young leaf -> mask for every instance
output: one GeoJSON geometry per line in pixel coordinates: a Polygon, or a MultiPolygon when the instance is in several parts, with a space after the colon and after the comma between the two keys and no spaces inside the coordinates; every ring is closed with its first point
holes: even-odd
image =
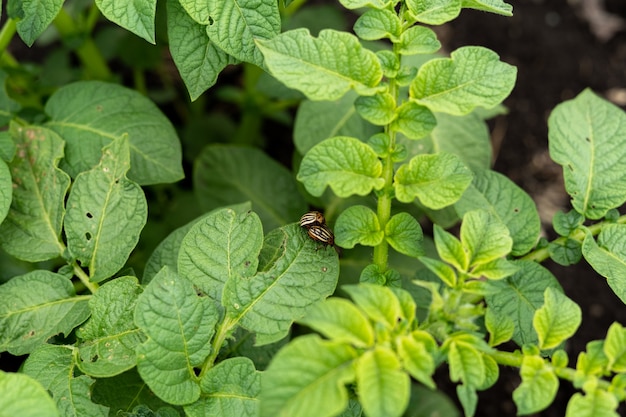
{"type": "Polygon", "coordinates": [[[512,240],[505,225],[496,217],[484,210],[474,210],[466,213],[463,217],[460,233],[461,242],[465,252],[468,254],[470,267],[485,264],[507,255],[510,253],[512,246],[512,240]]]}
{"type": "Polygon", "coordinates": [[[376,92],[376,87],[382,77],[382,70],[375,54],[361,46],[357,38],[351,34],[327,29],[320,32],[318,38],[312,37],[307,29],[302,28],[283,33],[268,41],[257,40],[257,44],[265,57],[265,62],[271,74],[288,86],[303,92],[310,100],[337,100],[353,87],[360,95],[370,95],[376,92]]]}
{"type": "Polygon", "coordinates": [[[4,161],[0,160],[0,223],[1,225],[8,213],[12,200],[12,181],[11,174],[7,165],[4,161]]]}
{"type": "Polygon", "coordinates": [[[0,226],[0,244],[5,251],[21,260],[36,262],[56,258],[62,254],[64,247],[60,237],[63,218],[65,214],[64,201],[71,179],[57,166],[63,155],[63,140],[56,134],[48,129],[37,127],[18,127],[14,124],[10,129],[10,133],[14,140],[18,151],[9,166],[13,176],[13,182],[8,184],[13,187],[11,206],[7,218],[0,226]]]}
{"type": "Polygon", "coordinates": [[[596,389],[583,395],[579,393],[575,393],[571,398],[566,409],[565,417],[619,417],[618,410],[619,402],[613,393],[605,391],[601,389],[596,389]]]}
{"type": "Polygon", "coordinates": [[[74,288],[70,280],[64,276],[43,270],[37,270],[23,275],[14,277],[8,282],[0,286],[0,352],[7,351],[14,355],[23,355],[30,352],[51,337],[62,332],[66,337],[72,330],[86,319],[90,314],[88,304],[89,296],[76,296],[74,288]]]}
{"type": "Polygon", "coordinates": [[[379,127],[374,127],[362,119],[356,111],[354,104],[356,93],[350,92],[335,101],[317,101],[303,100],[298,108],[295,121],[294,132],[294,143],[299,153],[304,155],[314,146],[326,139],[337,136],[346,136],[358,138],[367,138],[379,131],[379,127]]]}
{"type": "Polygon", "coordinates": [[[348,393],[345,385],[355,380],[354,362],[357,357],[356,351],[350,346],[343,343],[324,341],[316,335],[307,335],[296,339],[290,343],[277,354],[264,374],[261,389],[261,417],[328,417],[337,415],[348,406],[348,393]]]}
{"type": "Polygon", "coordinates": [[[432,389],[436,388],[435,382],[432,380],[432,376],[436,369],[434,360],[427,349],[424,343],[410,335],[400,337],[396,340],[398,356],[402,362],[403,368],[415,379],[432,389]]]}
{"type": "Polygon", "coordinates": [[[386,9],[370,9],[360,16],[355,23],[353,28],[358,37],[365,40],[376,40],[384,38],[389,38],[395,40],[400,36],[402,24],[396,13],[390,11],[386,9]]]}
{"type": "Polygon", "coordinates": [[[433,113],[426,107],[411,101],[407,101],[398,107],[396,111],[395,118],[391,125],[391,128],[404,134],[408,139],[422,139],[432,132],[437,125],[437,121],[433,113]]]}
{"type": "Polygon", "coordinates": [[[411,84],[410,89],[410,97],[419,104],[426,106],[432,111],[460,115],[467,114],[477,107],[491,108],[501,103],[509,94],[514,86],[517,72],[515,67],[500,61],[496,53],[486,48],[474,46],[466,46],[452,52],[450,58],[441,58],[430,60],[419,69],[417,76],[411,84]]]}
{"type": "Polygon", "coordinates": [[[542,410],[552,403],[555,397],[559,385],[559,381],[553,370],[547,366],[544,360],[538,356],[524,356],[520,372],[522,383],[513,391],[513,399],[518,409],[518,415],[528,415],[542,410]]]}
{"type": "Polygon", "coordinates": [[[555,232],[562,236],[568,236],[584,223],[585,218],[581,214],[574,210],[570,210],[570,211],[566,213],[562,211],[557,211],[553,217],[552,221],[553,227],[555,232]]]}
{"type": "Polygon", "coordinates": [[[573,335],[581,323],[582,317],[582,313],[580,307],[562,293],[552,288],[546,288],[544,295],[545,303],[540,309],[536,311],[533,320],[533,325],[538,335],[539,343],[539,347],[544,350],[555,348],[573,335]]]}
{"type": "Polygon", "coordinates": [[[512,319],[508,316],[496,312],[491,308],[487,308],[485,316],[485,326],[489,333],[489,346],[495,346],[507,342],[512,338],[515,330],[515,325],[512,319]]]}
{"type": "Polygon", "coordinates": [[[60,417],[59,412],[54,402],[45,389],[35,380],[27,375],[15,373],[4,372],[0,370],[0,392],[2,392],[0,399],[0,407],[3,416],[38,417],[60,417]]]}
{"type": "Polygon", "coordinates": [[[394,179],[394,186],[398,200],[408,204],[418,197],[420,203],[431,209],[440,209],[457,202],[472,180],[472,172],[455,156],[448,153],[441,153],[430,155],[417,155],[410,160],[408,164],[402,165],[396,172],[394,179]]]}
{"type": "Polygon", "coordinates": [[[257,271],[258,257],[263,241],[262,227],[259,217],[253,212],[240,214],[231,209],[224,209],[215,212],[194,225],[184,238],[179,251],[178,264],[178,270],[180,274],[188,279],[205,294],[217,303],[222,302],[222,293],[224,285],[230,278],[237,279],[253,276],[257,271]]]}
{"type": "Polygon", "coordinates": [[[356,361],[356,378],[359,400],[363,407],[364,412],[370,417],[400,417],[408,405],[410,393],[410,380],[408,375],[401,370],[400,361],[389,347],[377,346],[372,350],[367,351],[356,361]]]}
{"type": "Polygon", "coordinates": [[[487,282],[488,291],[485,297],[488,306],[496,315],[509,317],[514,320],[515,329],[512,339],[520,346],[527,344],[538,344],[537,336],[533,328],[533,318],[536,312],[544,303],[544,293],[547,288],[553,288],[560,291],[561,287],[558,282],[550,272],[539,264],[529,261],[516,261],[512,262],[519,268],[515,274],[502,280],[487,282]]]}
{"type": "Polygon", "coordinates": [[[469,260],[468,255],[465,251],[460,241],[450,233],[446,231],[441,227],[435,223],[434,228],[434,240],[437,252],[440,258],[444,261],[454,266],[458,271],[467,271],[469,264],[469,260]]]}
{"type": "Polygon", "coordinates": [[[604,341],[600,340],[589,342],[586,346],[586,351],[580,353],[577,360],[576,366],[576,370],[581,372],[586,376],[590,376],[594,375],[598,376],[604,373],[608,368],[609,361],[607,356],[604,352],[604,341]]]}
{"type": "Polygon", "coordinates": [[[566,189],[572,198],[572,206],[587,218],[600,219],[611,209],[621,206],[626,200],[626,126],[626,115],[621,109],[596,95],[587,89],[573,99],[560,104],[554,109],[548,120],[550,157],[563,167],[563,171],[566,189]]]}
{"type": "Polygon", "coordinates": [[[538,239],[541,224],[536,206],[530,196],[506,177],[494,171],[488,170],[474,170],[474,177],[472,182],[461,199],[455,204],[455,208],[461,217],[470,210],[482,209],[488,211],[506,225],[513,242],[511,253],[515,256],[521,256],[533,248],[538,239]]]}
{"type": "Polygon", "coordinates": [[[381,243],[384,237],[384,232],[380,229],[380,225],[376,214],[370,208],[359,205],[350,207],[342,212],[337,219],[335,224],[336,244],[347,249],[353,248],[357,243],[366,246],[375,246],[381,243]]]}
{"type": "Polygon", "coordinates": [[[473,417],[475,413],[478,401],[478,396],[475,387],[465,384],[459,384],[456,388],[458,398],[463,408],[464,414],[467,417],[473,417]]]}
{"type": "Polygon", "coordinates": [[[123,8],[113,0],[96,0],[95,3],[106,18],[151,43],[155,45],[155,30],[156,0],[144,0],[140,2],[132,2],[126,3],[123,8]]]}
{"type": "Polygon", "coordinates": [[[151,101],[139,92],[114,84],[97,81],[82,81],[66,85],[55,92],[46,103],[45,110],[51,120],[45,125],[57,133],[66,141],[65,156],[62,166],[72,177],[76,177],[80,172],[91,169],[100,160],[102,148],[125,133],[128,134],[131,152],[131,168],[127,176],[141,185],[175,182],[184,176],[181,163],[181,146],[175,130],[170,122],[151,101]]]}
{"type": "Polygon", "coordinates": [[[141,289],[135,277],[128,276],[114,279],[101,286],[89,301],[91,317],[76,333],[80,341],[78,345],[77,365],[82,372],[88,375],[96,377],[112,377],[136,366],[135,348],[144,340],[143,336],[136,327],[133,319],[136,302],[141,289]]]}
{"type": "Polygon", "coordinates": [[[373,7],[371,8],[381,9],[386,7],[390,4],[391,0],[339,0],[342,5],[348,9],[356,9],[364,7],[373,7]]]}
{"type": "Polygon", "coordinates": [[[328,185],[338,197],[347,197],[354,194],[361,195],[367,195],[373,190],[380,190],[386,181],[381,177],[382,171],[382,165],[372,148],[355,138],[347,137],[335,137],[326,140],[315,146],[307,153],[302,161],[297,177],[299,181],[303,182],[308,192],[315,196],[321,196],[328,185]]]}
{"type": "Polygon", "coordinates": [[[200,397],[200,387],[193,369],[201,364],[210,352],[210,340],[214,333],[214,328],[219,318],[216,304],[210,297],[198,296],[191,282],[164,267],[154,278],[138,298],[135,313],[135,323],[145,333],[147,340],[137,347],[137,368],[142,378],[155,394],[168,403],[179,405],[192,403],[200,397]]]}
{"type": "Polygon", "coordinates": [[[380,63],[383,73],[386,78],[396,78],[401,68],[401,64],[399,56],[393,52],[387,49],[383,49],[376,52],[376,55],[380,63]]]}
{"type": "Polygon", "coordinates": [[[474,345],[462,339],[451,339],[448,347],[447,358],[450,370],[450,379],[454,382],[461,382],[465,385],[473,387],[479,387],[484,383],[486,372],[483,360],[482,355],[474,345]]]}
{"type": "Polygon", "coordinates": [[[567,238],[563,241],[559,240],[553,241],[548,244],[548,251],[551,259],[558,264],[565,266],[576,264],[580,261],[583,255],[582,250],[582,245],[580,241],[573,239],[567,238]]]}
{"type": "Polygon", "coordinates": [[[586,230],[586,235],[582,247],[582,252],[585,258],[597,273],[607,278],[607,282],[616,295],[626,304],[626,225],[614,224],[608,224],[603,227],[596,242],[590,231],[586,230]]]}
{"type": "Polygon", "coordinates": [[[413,26],[403,32],[400,39],[398,53],[402,55],[429,54],[433,54],[439,50],[441,46],[434,31],[424,26],[413,26]]]}
{"type": "Polygon", "coordinates": [[[195,191],[203,208],[210,210],[227,205],[251,201],[253,210],[259,215],[267,231],[297,220],[307,209],[306,202],[299,192],[297,184],[291,172],[259,149],[226,145],[212,145],[204,148],[195,163],[193,177],[195,191]]]}
{"type": "Polygon", "coordinates": [[[88,267],[91,281],[98,282],[111,276],[122,268],[138,241],[141,231],[147,220],[147,203],[141,187],[126,177],[130,164],[130,155],[127,137],[123,135],[104,148],[102,158],[99,164],[91,170],[79,174],[72,187],[67,203],[67,211],[64,223],[69,254],[80,262],[82,267],[88,267]]]}
{"type": "Polygon", "coordinates": [[[57,0],[51,1],[18,1],[9,3],[7,10],[9,17],[15,19],[17,31],[20,37],[27,46],[32,46],[34,42],[52,22],[62,8],[63,1],[57,0]]]}
{"type": "Polygon", "coordinates": [[[371,320],[382,324],[391,330],[398,324],[398,320],[403,316],[402,308],[398,299],[390,288],[372,284],[360,284],[358,285],[351,285],[343,286],[342,289],[347,292],[359,308],[363,310],[371,320]]]}
{"type": "Polygon", "coordinates": [[[218,416],[228,417],[249,416],[257,416],[259,412],[259,394],[261,387],[261,373],[256,370],[251,360],[244,357],[237,357],[224,360],[209,370],[203,377],[201,381],[201,389],[205,395],[199,401],[184,407],[186,416],[191,417],[218,416]]]}
{"type": "Polygon", "coordinates": [[[233,276],[228,280],[224,289],[223,304],[226,308],[229,318],[243,327],[256,333],[256,345],[262,345],[274,342],[286,336],[293,321],[302,317],[309,306],[329,296],[335,290],[339,272],[338,258],[335,251],[322,249],[295,223],[271,232],[266,238],[266,243],[270,243],[273,250],[275,240],[280,242],[277,252],[269,264],[264,265],[260,272],[252,277],[243,276],[239,277],[233,276]]]}
{"type": "Polygon", "coordinates": [[[484,277],[491,280],[499,280],[505,278],[514,274],[518,269],[516,265],[507,259],[503,258],[499,258],[492,261],[475,266],[468,274],[470,277],[477,278],[484,277]]]}
{"type": "Polygon", "coordinates": [[[454,19],[460,14],[462,4],[461,0],[429,0],[425,1],[421,0],[407,0],[406,3],[410,16],[418,22],[419,22],[431,25],[439,25],[454,19]]]}
{"type": "Polygon", "coordinates": [[[263,66],[263,56],[260,50],[255,45],[255,41],[271,39],[280,33],[280,16],[277,2],[273,0],[220,0],[210,2],[211,8],[209,13],[213,24],[207,25],[207,32],[210,39],[221,49],[240,60],[253,63],[258,66],[263,66]]]}
{"type": "Polygon", "coordinates": [[[424,254],[424,250],[422,246],[423,234],[421,227],[414,217],[407,213],[398,213],[390,218],[385,227],[385,238],[390,245],[397,251],[411,257],[418,257],[424,254]]]}
{"type": "Polygon", "coordinates": [[[392,95],[387,92],[379,93],[372,96],[364,96],[358,97],[354,104],[359,115],[372,124],[383,126],[390,123],[396,117],[395,108],[395,101],[392,95]]]}
{"type": "Polygon", "coordinates": [[[626,330],[618,323],[613,323],[608,330],[606,339],[604,345],[604,352],[608,360],[607,368],[614,372],[619,373],[626,372],[626,330]]]}
{"type": "MultiPolygon", "coordinates": [[[[453,287],[456,286],[457,278],[455,271],[447,263],[434,259],[423,256],[421,256],[419,260],[445,284],[449,287],[453,287]]],[[[462,270],[464,269],[458,268],[462,270]]]]}
{"type": "Polygon", "coordinates": [[[506,3],[501,0],[462,0],[462,4],[463,8],[470,8],[474,9],[493,13],[506,16],[512,16],[512,6],[506,3]]]}
{"type": "Polygon", "coordinates": [[[91,397],[91,387],[95,381],[87,375],[74,376],[74,364],[72,347],[66,346],[43,344],[33,351],[24,363],[23,372],[27,375],[37,380],[52,395],[61,416],[74,417],[88,416],[99,417],[107,417],[109,413],[108,407],[92,402],[91,397]]]}
{"type": "Polygon", "coordinates": [[[206,27],[193,20],[185,10],[178,0],[167,0],[167,24],[169,49],[175,64],[186,86],[192,101],[197,99],[202,93],[215,84],[220,73],[227,65],[235,63],[235,59],[211,42],[206,32],[206,27]]]}
{"type": "Polygon", "coordinates": [[[374,342],[374,331],[366,316],[352,303],[347,300],[338,298],[330,298],[311,307],[303,318],[297,321],[307,326],[322,334],[331,340],[350,344],[358,348],[363,348],[370,347],[374,342]]]}

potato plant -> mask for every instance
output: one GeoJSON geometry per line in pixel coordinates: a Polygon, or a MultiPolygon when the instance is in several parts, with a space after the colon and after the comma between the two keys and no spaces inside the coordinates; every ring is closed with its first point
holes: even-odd
{"type": "Polygon", "coordinates": [[[495,385],[501,366],[518,368],[522,381],[512,394],[519,415],[533,414],[551,406],[561,383],[572,384],[579,391],[570,398],[565,416],[617,417],[617,408],[626,398],[626,329],[616,322],[574,359],[563,348],[580,325],[583,314],[541,262],[550,258],[565,266],[586,260],[621,300],[626,303],[626,218],[617,211],[626,200],[626,114],[588,89],[556,107],[549,118],[550,157],[561,166],[572,210],[554,216],[555,241],[540,239],[540,221],[533,198],[506,177],[490,169],[491,151],[486,120],[505,111],[502,103],[515,85],[517,69],[483,46],[465,46],[444,55],[433,27],[452,21],[467,8],[509,16],[513,7],[500,0],[340,0],[344,9],[358,12],[352,31],[319,27],[330,14],[295,0],[180,0],[120,2],[13,2],[7,4],[8,19],[0,35],[3,49],[16,33],[30,47],[52,24],[80,64],[80,76],[46,89],[6,50],[1,59],[0,123],[0,243],[4,282],[0,287],[0,351],[26,359],[17,373],[0,371],[0,415],[75,416],[393,416],[460,415],[445,395],[437,390],[435,370],[446,365],[465,417],[476,414],[478,393],[495,385]],[[134,89],[120,85],[107,61],[105,45],[94,35],[100,15],[144,40],[134,66],[161,59],[148,45],[167,37],[169,51],[191,100],[202,103],[229,65],[242,66],[242,86],[219,89],[218,97],[243,109],[240,125],[227,131],[225,143],[204,143],[217,129],[194,134],[191,146],[148,94],[143,72],[136,70],[134,89]],[[291,169],[268,156],[259,147],[272,148],[272,140],[258,133],[265,119],[289,124],[289,109],[296,106],[291,169]],[[172,232],[150,216],[167,199],[170,213],[180,223],[172,232]],[[191,163],[194,196],[176,186],[191,163]],[[299,27],[307,10],[316,28],[299,27]],[[321,212],[301,218],[312,206],[321,212]]]}

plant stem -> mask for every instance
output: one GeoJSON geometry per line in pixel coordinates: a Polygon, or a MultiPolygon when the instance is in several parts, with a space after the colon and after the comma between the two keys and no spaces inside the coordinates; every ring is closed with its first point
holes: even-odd
{"type": "Polygon", "coordinates": [[[92,283],[87,275],[82,268],[79,267],[75,261],[71,264],[73,269],[74,273],[80,280],[87,289],[93,294],[97,291],[98,287],[99,287],[97,283],[92,283]]]}
{"type": "Polygon", "coordinates": [[[3,60],[6,59],[5,55],[10,55],[6,50],[16,31],[16,22],[12,19],[8,19],[5,23],[0,31],[0,54],[3,55],[3,60]]]}
{"type": "Polygon", "coordinates": [[[229,334],[238,321],[238,319],[228,318],[230,317],[224,317],[223,321],[218,327],[211,346],[211,352],[203,364],[199,376],[200,380],[208,370],[212,368],[215,361],[226,338],[229,334]]]}

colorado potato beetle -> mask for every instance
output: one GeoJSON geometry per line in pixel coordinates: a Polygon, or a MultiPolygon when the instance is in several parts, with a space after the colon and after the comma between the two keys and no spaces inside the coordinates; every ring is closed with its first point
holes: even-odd
{"type": "Polygon", "coordinates": [[[318,211],[311,211],[306,213],[301,217],[300,222],[300,226],[303,227],[308,228],[312,226],[320,226],[325,225],[325,219],[322,213],[318,211]]]}
{"type": "Polygon", "coordinates": [[[326,246],[334,246],[334,236],[332,231],[325,225],[313,225],[307,228],[307,232],[309,237],[315,241],[323,244],[326,246]]]}

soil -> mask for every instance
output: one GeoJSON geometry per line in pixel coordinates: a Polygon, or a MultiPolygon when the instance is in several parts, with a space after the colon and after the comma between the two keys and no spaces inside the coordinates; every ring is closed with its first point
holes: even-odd
{"type": "MultiPolygon", "coordinates": [[[[502,60],[518,66],[518,77],[516,87],[505,103],[509,110],[509,114],[494,121],[492,125],[495,162],[495,169],[507,176],[532,195],[538,205],[547,238],[554,238],[550,222],[556,210],[569,211],[571,207],[563,186],[561,168],[549,159],[547,137],[547,119],[551,110],[560,102],[574,97],[584,89],[589,88],[626,110],[626,24],[622,23],[622,29],[602,34],[603,29],[611,28],[612,19],[626,19],[626,2],[622,0],[591,1],[583,0],[525,0],[512,2],[514,16],[510,18],[469,10],[463,12],[461,17],[445,27],[441,34],[445,46],[451,50],[464,45],[482,45],[497,52],[502,60]],[[597,14],[599,6],[603,6],[608,15],[597,14]]],[[[583,261],[578,266],[562,267],[553,263],[546,264],[560,281],[567,295],[581,306],[583,313],[583,324],[567,346],[571,366],[575,365],[576,357],[589,341],[603,339],[610,324],[616,321],[626,326],[626,307],[613,293],[604,280],[583,261]]],[[[518,370],[503,370],[497,384],[491,389],[480,394],[476,417],[500,417],[517,415],[512,400],[512,392],[519,383],[518,370]]],[[[547,409],[535,415],[545,417],[564,417],[567,403],[574,391],[569,383],[563,381],[557,400],[547,409]]],[[[621,406],[619,415],[626,416],[626,408],[621,406]]]]}

